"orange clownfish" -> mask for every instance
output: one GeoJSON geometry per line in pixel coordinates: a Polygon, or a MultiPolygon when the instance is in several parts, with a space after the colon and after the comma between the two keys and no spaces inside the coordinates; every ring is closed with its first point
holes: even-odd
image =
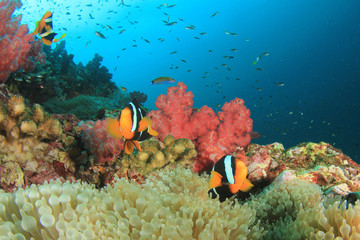
{"type": "Polygon", "coordinates": [[[54,43],[58,42],[58,41],[66,36],[66,33],[62,35],[59,39],[54,39],[55,35],[57,35],[58,34],[53,31],[52,18],[52,13],[51,11],[47,11],[40,21],[36,22],[36,27],[33,33],[33,35],[41,34],[40,35],[42,42],[46,45],[51,45],[53,41],[54,43]]]}
{"type": "Polygon", "coordinates": [[[218,195],[221,202],[235,194],[239,191],[246,192],[250,190],[254,185],[246,178],[248,171],[246,165],[239,159],[229,155],[224,155],[220,160],[216,162],[211,172],[211,177],[209,183],[209,189],[208,193],[212,198],[216,198],[218,195]]]}
{"type": "Polygon", "coordinates": [[[131,102],[121,111],[119,120],[111,118],[106,118],[106,130],[109,135],[120,140],[123,136],[126,139],[124,152],[127,154],[131,154],[135,147],[141,151],[139,141],[144,141],[152,136],[156,136],[159,134],[150,127],[152,123],[150,118],[146,117],[146,113],[144,109],[140,108],[138,104],[135,99],[131,102]]]}

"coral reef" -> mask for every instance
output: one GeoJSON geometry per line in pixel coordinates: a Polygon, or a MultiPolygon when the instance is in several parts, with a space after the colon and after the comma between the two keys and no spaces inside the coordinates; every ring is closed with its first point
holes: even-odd
{"type": "Polygon", "coordinates": [[[173,136],[169,135],[164,139],[163,143],[153,138],[140,143],[142,151],[132,153],[131,155],[126,154],[122,156],[117,167],[118,168],[112,175],[108,177],[108,183],[115,176],[131,179],[143,179],[148,176],[148,174],[158,169],[162,169],[168,165],[178,165],[184,167],[189,167],[193,165],[193,160],[197,153],[193,143],[188,139],[183,138],[175,139],[173,136]]]}
{"type": "Polygon", "coordinates": [[[204,106],[198,110],[193,108],[193,96],[192,92],[186,92],[187,86],[180,81],[177,86],[168,88],[167,95],[160,95],[157,99],[155,105],[159,110],[150,112],[149,115],[153,120],[153,128],[159,132],[158,138],[162,140],[168,135],[172,135],[176,138],[188,138],[194,142],[198,155],[195,160],[194,171],[199,172],[210,169],[215,162],[224,155],[232,154],[237,147],[244,147],[250,143],[251,138],[249,133],[252,131],[252,121],[250,118],[250,111],[245,107],[242,99],[237,98],[228,103],[225,103],[220,112],[216,115],[211,108],[204,106]]]}
{"type": "Polygon", "coordinates": [[[340,150],[335,148],[329,144],[324,142],[316,143],[309,142],[307,143],[302,143],[296,146],[285,150],[281,143],[275,143],[264,146],[256,144],[250,144],[244,149],[248,158],[245,163],[248,167],[249,173],[248,179],[257,186],[269,185],[276,177],[276,181],[285,181],[296,178],[305,180],[318,184],[327,194],[334,195],[345,195],[350,192],[355,192],[360,191],[360,186],[358,180],[358,176],[360,173],[360,166],[354,162],[340,150]]]}
{"type": "Polygon", "coordinates": [[[98,164],[103,165],[112,165],[116,158],[116,156],[120,154],[123,149],[124,145],[124,140],[117,139],[112,137],[107,134],[105,127],[105,120],[99,120],[95,122],[91,121],[86,122],[81,125],[82,132],[82,140],[84,143],[86,148],[90,153],[94,159],[95,162],[92,165],[98,164]]]}
{"type": "Polygon", "coordinates": [[[42,50],[42,46],[41,41],[35,40],[33,35],[28,33],[29,31],[27,25],[20,25],[21,19],[21,15],[13,17],[13,12],[22,5],[20,0],[5,0],[0,2],[0,82],[5,83],[11,73],[21,69],[25,71],[32,71],[35,67],[35,60],[41,63],[45,63],[45,56],[42,50]]]}
{"type": "Polygon", "coordinates": [[[52,181],[43,185],[32,185],[24,190],[20,189],[13,193],[5,193],[0,189],[0,210],[1,236],[10,238],[59,239],[98,239],[103,238],[126,239],[249,239],[259,239],[263,236],[264,232],[255,219],[255,211],[246,204],[239,204],[233,205],[231,201],[220,202],[216,199],[207,199],[207,178],[198,176],[191,171],[180,167],[158,171],[141,186],[133,182],[128,182],[123,179],[116,179],[113,186],[108,185],[99,191],[92,185],[78,182],[74,183],[64,183],[52,181]]]}
{"type": "Polygon", "coordinates": [[[74,179],[72,175],[75,170],[73,164],[64,152],[57,148],[55,143],[63,132],[60,122],[44,112],[41,106],[36,104],[31,108],[26,107],[24,100],[21,96],[14,96],[9,99],[7,104],[0,103],[0,171],[1,175],[0,184],[2,188],[9,190],[16,186],[19,187],[33,183],[41,183],[46,179],[56,179],[62,177],[66,178],[67,174],[71,175],[68,179],[74,179]]]}
{"type": "Polygon", "coordinates": [[[125,107],[131,100],[129,94],[124,94],[117,90],[107,97],[99,97],[80,95],[67,100],[60,101],[59,99],[55,98],[51,99],[43,104],[46,110],[51,113],[68,113],[76,115],[79,119],[84,120],[94,119],[98,114],[99,110],[104,109],[110,110],[121,109],[125,107]]]}
{"type": "Polygon", "coordinates": [[[145,103],[147,99],[147,95],[145,93],[138,91],[133,91],[129,93],[131,98],[132,99],[136,99],[136,100],[139,104],[143,104],[145,103]]]}

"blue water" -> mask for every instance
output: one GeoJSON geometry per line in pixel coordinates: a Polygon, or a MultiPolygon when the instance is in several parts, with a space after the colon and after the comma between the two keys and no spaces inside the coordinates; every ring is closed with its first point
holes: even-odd
{"type": "Polygon", "coordinates": [[[163,94],[170,85],[160,85],[150,86],[150,81],[159,76],[168,76],[185,83],[194,94],[195,107],[207,105],[218,111],[216,106],[237,97],[243,98],[247,107],[251,110],[254,128],[263,136],[253,142],[267,144],[276,141],[283,143],[287,148],[305,141],[328,142],[341,149],[356,161],[360,163],[360,114],[359,110],[360,72],[360,1],[348,0],[294,0],[288,1],[232,0],[216,1],[212,0],[150,1],[123,0],[129,7],[120,5],[121,1],[74,1],[24,1],[23,6],[19,11],[23,14],[23,23],[27,23],[32,31],[36,21],[48,10],[53,11],[54,30],[60,34],[66,32],[66,50],[75,55],[74,61],[86,63],[97,53],[104,57],[103,65],[107,67],[113,75],[113,80],[119,86],[124,86],[130,91],[138,90],[145,92],[148,96],[146,107],[155,108],[154,103],[158,95],[163,94]],[[176,25],[166,26],[162,20],[177,21],[176,25]],[[253,65],[257,57],[265,52],[270,53],[253,65]],[[95,30],[103,33],[107,39],[102,39],[95,35],[95,30]],[[175,8],[167,8],[164,3],[168,5],[176,4],[175,8]],[[184,27],[192,25],[197,28],[188,30],[184,27]],[[273,84],[284,82],[284,87],[273,84]],[[237,37],[224,32],[236,33],[237,37]],[[232,55],[233,59],[223,58],[232,55]],[[216,16],[211,17],[215,12],[219,12],[216,16]],[[229,49],[237,49],[236,53],[229,49]],[[228,69],[221,64],[227,64],[228,69]],[[165,39],[160,43],[159,38],[165,39]],[[119,34],[122,29],[127,30],[119,34]]]}

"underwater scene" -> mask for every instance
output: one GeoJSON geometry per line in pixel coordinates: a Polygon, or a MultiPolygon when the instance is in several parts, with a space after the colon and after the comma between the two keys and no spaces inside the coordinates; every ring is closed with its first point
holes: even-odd
{"type": "Polygon", "coordinates": [[[258,0],[97,0],[71,1],[49,0],[0,0],[0,239],[212,239],[294,239],[360,239],[360,103],[358,93],[360,89],[360,1],[304,0],[280,1],[258,0]]]}

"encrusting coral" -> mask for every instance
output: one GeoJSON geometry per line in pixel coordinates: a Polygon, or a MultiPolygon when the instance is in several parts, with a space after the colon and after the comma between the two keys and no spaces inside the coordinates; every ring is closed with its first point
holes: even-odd
{"type": "Polygon", "coordinates": [[[62,133],[62,128],[60,122],[45,113],[40,105],[35,104],[32,109],[28,109],[25,105],[23,97],[19,96],[14,96],[9,99],[7,106],[0,102],[0,129],[3,131],[0,137],[1,151],[7,153],[11,152],[21,154],[29,150],[32,146],[37,144],[42,140],[56,140],[62,133]]]}
{"type": "Polygon", "coordinates": [[[162,143],[153,138],[142,142],[141,145],[142,151],[128,155],[124,155],[121,159],[121,168],[124,170],[131,168],[131,170],[141,174],[145,176],[146,175],[154,170],[162,168],[171,163],[175,163],[183,167],[192,166],[193,162],[193,158],[196,157],[197,153],[194,145],[191,140],[183,138],[175,139],[172,135],[168,135],[162,143]]]}
{"type": "Polygon", "coordinates": [[[57,178],[62,175],[68,170],[75,171],[73,164],[64,152],[50,145],[51,141],[56,141],[63,133],[61,122],[44,112],[41,106],[36,104],[31,108],[27,107],[22,96],[14,96],[9,99],[7,104],[0,102],[0,175],[1,173],[0,186],[4,189],[10,190],[14,187],[20,187],[33,182],[43,182],[44,179],[57,178]]]}
{"type": "Polygon", "coordinates": [[[21,239],[109,239],[249,239],[259,239],[263,236],[264,232],[255,219],[255,211],[246,204],[237,204],[233,206],[231,201],[220,202],[216,199],[208,199],[207,194],[207,177],[202,177],[187,169],[179,167],[159,170],[141,186],[133,182],[129,182],[123,179],[117,179],[112,186],[108,185],[99,191],[92,185],[78,182],[74,183],[55,181],[41,185],[32,185],[25,189],[20,189],[13,193],[6,193],[0,189],[0,236],[21,239]]]}

